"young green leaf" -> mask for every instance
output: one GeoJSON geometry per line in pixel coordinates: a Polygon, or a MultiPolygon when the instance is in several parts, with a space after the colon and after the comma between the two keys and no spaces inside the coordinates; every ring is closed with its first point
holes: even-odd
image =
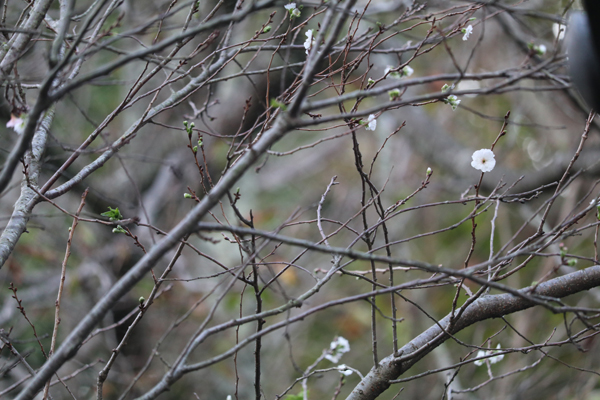
{"type": "Polygon", "coordinates": [[[100,214],[103,216],[107,217],[112,221],[118,221],[124,219],[119,210],[118,207],[112,209],[110,206],[108,207],[109,211],[100,214]]]}

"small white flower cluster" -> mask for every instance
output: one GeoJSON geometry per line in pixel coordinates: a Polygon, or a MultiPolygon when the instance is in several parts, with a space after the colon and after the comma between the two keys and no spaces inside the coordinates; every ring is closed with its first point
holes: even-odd
{"type": "Polygon", "coordinates": [[[447,84],[444,84],[441,89],[442,93],[445,93],[449,91],[449,90],[453,90],[455,87],[455,85],[453,83],[451,86],[447,84]]]}
{"type": "Polygon", "coordinates": [[[314,30],[310,29],[306,33],[307,38],[304,43],[305,53],[308,55],[313,46],[315,45],[316,41],[314,37],[314,30]]]}
{"type": "Polygon", "coordinates": [[[393,71],[393,67],[391,66],[387,66],[384,72],[385,75],[389,74],[390,77],[397,79],[399,79],[403,77],[409,77],[414,73],[414,69],[407,65],[398,71],[393,71]]]}
{"type": "Polygon", "coordinates": [[[341,364],[336,367],[339,370],[342,375],[347,376],[351,375],[353,372],[348,366],[344,364],[341,364]]]}
{"type": "MultiPolygon", "coordinates": [[[[441,101],[445,102],[443,103],[449,104],[452,108],[454,112],[460,103],[461,102],[456,95],[450,95],[441,101]]],[[[451,86],[447,84],[444,84],[441,90],[443,94],[455,88],[454,84],[451,86]]]]}
{"type": "Polygon", "coordinates": [[[325,357],[328,360],[334,363],[338,363],[342,355],[350,351],[349,341],[343,337],[338,336],[331,342],[329,352],[325,357]]]}
{"type": "Polygon", "coordinates": [[[11,118],[10,120],[6,125],[7,128],[13,128],[13,129],[16,133],[20,135],[24,132],[27,119],[27,118],[26,114],[21,114],[17,117],[13,114],[11,114],[11,118]]]}
{"type": "Polygon", "coordinates": [[[467,41],[472,33],[473,31],[473,27],[472,25],[468,25],[467,27],[462,29],[461,32],[464,34],[462,39],[463,41],[467,41]]]}
{"type": "Polygon", "coordinates": [[[374,114],[370,114],[366,122],[362,122],[366,125],[365,128],[367,130],[374,131],[376,130],[377,122],[376,118],[374,114]]]}
{"type": "MultiPolygon", "coordinates": [[[[498,363],[499,362],[504,358],[504,354],[498,354],[500,355],[493,356],[487,359],[479,360],[473,362],[477,366],[481,366],[487,361],[488,361],[492,364],[498,363]]],[[[488,351],[479,350],[477,354],[477,358],[482,357],[489,356],[497,353],[501,351],[501,347],[499,343],[496,348],[496,350],[486,350],[488,351]]]]}
{"type": "Polygon", "coordinates": [[[496,163],[495,156],[492,150],[488,149],[482,149],[475,151],[472,155],[472,159],[471,166],[474,168],[483,172],[488,172],[492,171],[496,163]]]}
{"type": "Polygon", "coordinates": [[[456,109],[460,103],[461,102],[456,95],[450,95],[443,101],[448,104],[452,107],[453,112],[456,109]]]}
{"type": "Polygon", "coordinates": [[[296,7],[296,3],[290,3],[286,5],[285,4],[284,8],[289,11],[290,17],[291,18],[298,17],[301,15],[301,11],[296,7]]]}

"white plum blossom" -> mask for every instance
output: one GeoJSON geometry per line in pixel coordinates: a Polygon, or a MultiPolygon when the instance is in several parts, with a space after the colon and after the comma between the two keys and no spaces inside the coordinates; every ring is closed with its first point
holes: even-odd
{"type": "Polygon", "coordinates": [[[342,355],[350,351],[349,341],[341,336],[337,337],[331,342],[329,352],[325,357],[328,360],[334,363],[338,363],[342,355]]]}
{"type": "Polygon", "coordinates": [[[473,28],[472,25],[468,25],[467,27],[462,29],[461,32],[464,34],[462,39],[463,41],[467,41],[472,33],[473,32],[473,28]]]}
{"type": "Polygon", "coordinates": [[[304,43],[305,51],[306,54],[308,55],[310,51],[315,44],[315,38],[313,37],[314,33],[313,30],[308,30],[306,33],[307,38],[304,43]]]}
{"type": "Polygon", "coordinates": [[[350,351],[350,348],[348,340],[343,337],[339,336],[338,335],[330,344],[330,349],[333,350],[343,353],[350,351]]]}
{"type": "Polygon", "coordinates": [[[390,66],[387,66],[384,72],[384,75],[387,75],[389,72],[389,76],[396,79],[399,79],[403,77],[407,77],[411,76],[414,72],[414,69],[407,65],[398,71],[393,71],[394,67],[390,66]]]}
{"type": "MultiPolygon", "coordinates": [[[[481,366],[487,361],[491,362],[489,363],[494,364],[500,361],[504,358],[504,354],[500,354],[486,359],[474,361],[475,366],[481,366]]],[[[497,353],[501,351],[501,347],[499,343],[496,347],[497,350],[490,350],[482,351],[484,350],[479,350],[477,354],[477,358],[482,357],[489,356],[493,354],[497,353]]]]}
{"type": "Polygon", "coordinates": [[[342,374],[346,376],[348,376],[352,374],[353,372],[351,369],[344,364],[341,364],[336,367],[340,372],[342,374]]]}
{"type": "Polygon", "coordinates": [[[460,103],[461,102],[456,95],[449,95],[445,100],[444,98],[444,102],[448,104],[452,107],[453,111],[456,110],[456,109],[460,103]]]}
{"type": "Polygon", "coordinates": [[[374,114],[370,114],[366,123],[366,130],[375,131],[377,123],[376,119],[374,114]]]}
{"type": "Polygon", "coordinates": [[[389,72],[389,76],[393,78],[399,79],[401,77],[400,73],[396,71],[392,71],[394,67],[388,65],[384,71],[384,75],[387,75],[389,72]]]}
{"type": "Polygon", "coordinates": [[[454,90],[455,86],[453,83],[451,86],[447,84],[444,84],[441,89],[442,93],[445,93],[451,90],[454,90]]]}
{"type": "Polygon", "coordinates": [[[341,355],[336,355],[328,354],[324,357],[328,360],[334,363],[336,363],[340,361],[341,355]]]}
{"type": "Polygon", "coordinates": [[[494,153],[489,149],[482,149],[475,151],[472,155],[472,159],[471,166],[474,168],[483,172],[488,172],[492,171],[495,166],[496,162],[494,153]]]}
{"type": "Polygon", "coordinates": [[[26,115],[22,114],[17,117],[13,114],[11,114],[11,118],[10,120],[6,125],[7,128],[13,128],[13,129],[16,133],[20,135],[24,133],[26,122],[26,115]]]}
{"type": "Polygon", "coordinates": [[[296,3],[290,3],[284,6],[284,8],[290,12],[290,18],[295,17],[299,17],[301,14],[300,10],[296,7],[296,3]]]}

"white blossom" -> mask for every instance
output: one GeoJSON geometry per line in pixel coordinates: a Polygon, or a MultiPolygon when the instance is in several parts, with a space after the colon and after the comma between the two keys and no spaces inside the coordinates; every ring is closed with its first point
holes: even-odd
{"type": "MultiPolygon", "coordinates": [[[[496,350],[490,350],[482,351],[484,350],[479,350],[477,354],[477,358],[482,357],[489,356],[493,354],[495,354],[501,351],[501,347],[499,343],[496,347],[496,350]]],[[[488,361],[492,364],[499,362],[504,358],[504,354],[498,354],[498,355],[490,357],[487,360],[488,361]]],[[[484,359],[480,360],[474,361],[475,366],[481,366],[486,362],[486,359],[484,359]]]]}
{"type": "Polygon", "coordinates": [[[299,17],[301,14],[300,10],[296,7],[296,3],[290,3],[284,6],[284,8],[290,12],[290,18],[295,17],[299,17]]]}
{"type": "Polygon", "coordinates": [[[313,36],[313,30],[308,30],[306,33],[307,38],[304,43],[305,51],[306,54],[308,55],[311,49],[315,44],[315,39],[313,36]]]}
{"type": "MultiPolygon", "coordinates": [[[[481,350],[479,350],[476,356],[476,358],[485,357],[486,353],[485,351],[481,350]]],[[[481,359],[483,360],[478,360],[474,361],[474,364],[477,366],[481,366],[484,364],[485,360],[481,359]]]]}
{"type": "Polygon", "coordinates": [[[342,374],[346,376],[348,376],[352,374],[353,372],[351,369],[344,364],[340,364],[340,365],[336,367],[340,372],[342,374]]]}
{"type": "Polygon", "coordinates": [[[387,75],[389,72],[389,76],[396,79],[399,79],[403,77],[407,77],[411,76],[414,72],[414,69],[407,65],[398,71],[393,71],[394,67],[388,65],[384,71],[384,75],[387,75]]]}
{"type": "Polygon", "coordinates": [[[460,103],[461,102],[456,95],[449,95],[445,100],[444,98],[444,102],[448,104],[452,107],[453,110],[457,110],[456,109],[460,103]]]}
{"type": "Polygon", "coordinates": [[[401,78],[401,74],[398,72],[393,70],[394,67],[388,65],[384,71],[384,75],[387,75],[389,72],[389,76],[393,78],[397,79],[401,78]]]}
{"type": "Polygon", "coordinates": [[[340,336],[334,339],[331,343],[329,353],[324,357],[328,360],[334,363],[338,363],[342,355],[350,351],[350,348],[348,340],[340,336]]]}
{"type": "Polygon", "coordinates": [[[488,172],[492,171],[495,166],[496,162],[494,153],[489,149],[481,149],[474,152],[472,156],[472,160],[471,165],[474,168],[483,172],[488,172]]]}
{"type": "Polygon", "coordinates": [[[376,119],[374,114],[370,114],[367,121],[366,130],[375,131],[377,123],[376,119]]]}
{"type": "Polygon", "coordinates": [[[444,93],[448,92],[450,90],[454,90],[455,86],[453,83],[451,86],[447,84],[444,84],[441,89],[441,92],[444,93]]]}
{"type": "Polygon", "coordinates": [[[26,122],[26,115],[22,114],[18,117],[17,117],[13,114],[11,114],[11,118],[10,120],[6,125],[7,128],[13,128],[13,129],[16,133],[20,135],[24,133],[26,122]]]}
{"type": "Polygon", "coordinates": [[[330,348],[331,350],[335,350],[342,353],[350,352],[350,348],[348,340],[343,337],[339,336],[334,339],[335,340],[330,343],[330,348]]]}
{"type": "Polygon", "coordinates": [[[472,25],[468,25],[467,27],[462,29],[462,33],[464,34],[462,39],[463,41],[467,41],[472,33],[473,32],[473,28],[472,25]]]}
{"type": "Polygon", "coordinates": [[[333,363],[337,363],[340,361],[341,355],[333,354],[327,354],[325,357],[325,358],[333,363]]]}

